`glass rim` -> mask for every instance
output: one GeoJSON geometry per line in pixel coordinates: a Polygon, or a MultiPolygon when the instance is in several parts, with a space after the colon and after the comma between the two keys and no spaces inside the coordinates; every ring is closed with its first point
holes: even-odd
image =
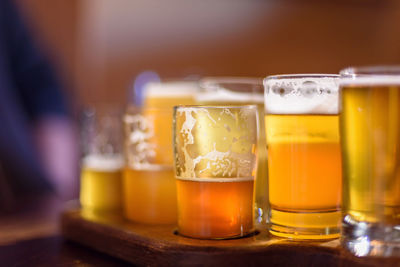
{"type": "Polygon", "coordinates": [[[363,66],[349,67],[341,70],[340,72],[340,76],[343,77],[365,77],[380,76],[400,76],[400,65],[376,65],[374,66],[363,66]]]}
{"type": "Polygon", "coordinates": [[[260,77],[248,77],[242,76],[244,77],[238,76],[220,76],[222,77],[215,76],[211,76],[209,77],[205,77],[199,80],[199,84],[202,88],[203,87],[209,84],[239,84],[246,85],[244,84],[255,85],[262,85],[262,80],[264,80],[260,77]]]}
{"type": "Polygon", "coordinates": [[[225,108],[238,109],[243,108],[256,109],[257,111],[257,105],[247,104],[243,105],[177,105],[173,107],[174,110],[181,109],[191,108],[202,109],[227,109],[225,108]]]}
{"type": "Polygon", "coordinates": [[[268,81],[269,80],[290,79],[310,78],[339,78],[340,76],[339,74],[319,73],[300,73],[298,74],[284,74],[272,75],[265,77],[264,82],[268,81]]]}
{"type": "Polygon", "coordinates": [[[128,105],[125,109],[125,115],[134,114],[140,113],[140,112],[145,110],[150,111],[158,111],[158,110],[162,111],[171,110],[172,112],[173,106],[167,107],[146,106],[132,105],[128,105]]]}

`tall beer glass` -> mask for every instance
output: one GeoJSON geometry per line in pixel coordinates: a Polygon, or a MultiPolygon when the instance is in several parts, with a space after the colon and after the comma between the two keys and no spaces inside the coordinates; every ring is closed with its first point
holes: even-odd
{"type": "Polygon", "coordinates": [[[268,156],[270,219],[270,232],[278,236],[297,239],[326,239],[339,237],[341,194],[341,159],[339,137],[338,99],[338,76],[323,74],[300,74],[296,75],[286,75],[270,76],[265,79],[265,119],[268,156]]]}
{"type": "Polygon", "coordinates": [[[127,111],[124,117],[125,145],[125,156],[126,164],[123,176],[124,208],[124,216],[130,220],[137,222],[151,224],[168,224],[176,222],[176,186],[173,172],[172,131],[172,109],[162,108],[140,108],[130,107],[127,111]],[[169,129],[161,127],[164,124],[170,125],[169,129]],[[170,138],[163,138],[164,135],[170,138]]]}
{"type": "Polygon", "coordinates": [[[342,245],[358,256],[383,256],[400,255],[400,98],[400,66],[398,67],[377,67],[349,68],[341,71],[341,115],[340,120],[342,144],[344,174],[343,207],[343,220],[342,245]]]}
{"type": "Polygon", "coordinates": [[[143,107],[129,107],[124,117],[125,145],[125,156],[126,164],[123,177],[124,205],[124,216],[132,221],[149,224],[169,224],[176,223],[177,218],[176,195],[176,185],[173,170],[172,125],[173,106],[180,104],[194,104],[194,94],[198,88],[196,83],[190,82],[164,82],[162,83],[150,83],[145,87],[143,103],[143,107]]]}
{"type": "Polygon", "coordinates": [[[116,108],[106,105],[97,105],[96,108],[89,108],[84,111],[81,122],[81,136],[83,157],[81,163],[81,176],[80,199],[81,205],[85,214],[96,213],[107,211],[120,212],[122,204],[122,198],[121,179],[123,163],[122,146],[122,124],[121,119],[122,113],[116,108]]]}
{"type": "MultiPolygon", "coordinates": [[[[250,104],[257,105],[259,115],[264,113],[264,88],[262,83],[262,79],[256,78],[232,77],[226,77],[210,78],[212,77],[200,80],[200,86],[202,89],[196,95],[196,103],[203,105],[237,105],[250,104]]],[[[265,136],[264,116],[259,116],[259,122],[258,159],[255,189],[255,213],[257,222],[265,222],[268,210],[267,156],[265,136]]]]}
{"type": "Polygon", "coordinates": [[[208,239],[218,239],[240,237],[253,232],[254,212],[254,181],[256,173],[257,143],[257,106],[177,106],[174,111],[174,140],[175,170],[177,182],[178,210],[178,230],[179,234],[190,237],[208,239]]]}

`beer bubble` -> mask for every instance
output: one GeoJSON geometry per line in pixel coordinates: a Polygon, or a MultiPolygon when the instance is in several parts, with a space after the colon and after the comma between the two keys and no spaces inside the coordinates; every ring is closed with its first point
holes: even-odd
{"type": "Polygon", "coordinates": [[[304,96],[308,98],[310,98],[316,95],[318,86],[317,83],[316,83],[312,81],[306,81],[302,83],[302,85],[299,89],[300,93],[304,96]]]}

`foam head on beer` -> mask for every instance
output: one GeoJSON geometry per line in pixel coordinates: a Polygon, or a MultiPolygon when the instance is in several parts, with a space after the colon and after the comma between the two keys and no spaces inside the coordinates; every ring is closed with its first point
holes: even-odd
{"type": "Polygon", "coordinates": [[[328,75],[325,77],[321,77],[317,74],[296,74],[294,75],[286,75],[272,76],[268,77],[268,82],[264,81],[265,90],[268,95],[265,99],[265,111],[271,114],[338,114],[338,99],[339,95],[338,90],[338,84],[337,75],[328,75]]]}
{"type": "Polygon", "coordinates": [[[269,219],[271,223],[270,232],[277,236],[301,239],[326,239],[338,237],[340,232],[339,224],[340,220],[341,190],[341,161],[339,137],[338,98],[338,75],[314,74],[299,74],[297,75],[280,75],[267,77],[264,81],[265,91],[265,112],[266,138],[268,154],[269,190],[269,201],[271,209],[269,219]]]}
{"type": "Polygon", "coordinates": [[[195,94],[198,92],[199,88],[196,82],[184,81],[173,81],[169,82],[152,82],[147,84],[144,89],[144,106],[149,107],[153,107],[164,108],[162,107],[171,108],[177,105],[189,105],[194,103],[195,94]]]}

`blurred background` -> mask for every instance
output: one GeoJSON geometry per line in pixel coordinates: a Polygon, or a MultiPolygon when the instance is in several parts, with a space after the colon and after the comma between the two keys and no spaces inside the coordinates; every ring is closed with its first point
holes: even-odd
{"type": "Polygon", "coordinates": [[[148,79],[194,79],[204,76],[239,76],[262,77],[273,74],[296,73],[336,73],[342,68],[353,65],[400,64],[400,0],[253,0],[168,0],[164,1],[138,0],[2,0],[0,11],[5,37],[2,41],[7,49],[2,55],[10,70],[1,73],[10,86],[0,86],[0,92],[19,100],[12,102],[3,97],[2,126],[0,135],[0,203],[10,203],[22,193],[10,194],[6,187],[24,187],[31,191],[32,187],[40,182],[35,176],[45,176],[65,199],[77,198],[79,170],[79,133],[76,119],[82,106],[99,103],[113,103],[123,107],[126,103],[133,102],[133,84],[148,79]],[[55,82],[47,65],[32,47],[14,13],[11,2],[16,3],[21,11],[28,27],[39,44],[53,63],[50,70],[54,70],[61,76],[62,86],[55,82]],[[68,109],[62,107],[63,99],[58,90],[64,90],[72,105],[72,118],[68,109]]]}
{"type": "Polygon", "coordinates": [[[362,0],[211,0],[195,1],[172,0],[164,1],[140,0],[19,0],[17,2],[28,20],[30,27],[52,58],[76,107],[86,103],[110,101],[123,104],[128,101],[129,91],[137,75],[145,71],[153,71],[163,78],[184,78],[190,76],[265,76],[271,74],[320,72],[337,73],[340,69],[350,65],[395,64],[400,62],[400,1],[362,0]]]}

